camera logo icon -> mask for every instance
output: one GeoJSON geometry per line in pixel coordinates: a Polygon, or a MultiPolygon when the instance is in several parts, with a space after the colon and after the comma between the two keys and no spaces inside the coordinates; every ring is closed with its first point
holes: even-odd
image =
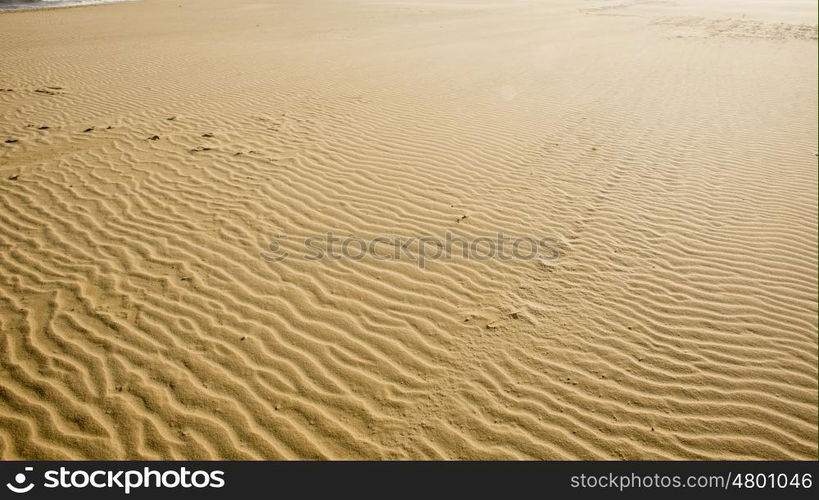
{"type": "MultiPolygon", "coordinates": [[[[17,473],[14,478],[16,485],[11,483],[6,484],[7,488],[15,493],[26,493],[32,490],[36,486],[32,483],[24,484],[28,481],[25,473],[17,473]]],[[[33,467],[25,467],[25,471],[29,472],[33,471],[33,467]]]]}

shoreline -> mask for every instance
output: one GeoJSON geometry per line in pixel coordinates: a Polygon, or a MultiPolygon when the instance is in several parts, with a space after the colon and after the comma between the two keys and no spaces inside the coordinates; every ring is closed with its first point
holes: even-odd
{"type": "Polygon", "coordinates": [[[62,5],[25,6],[15,7],[4,7],[0,3],[0,14],[10,12],[25,12],[35,10],[48,10],[98,6],[103,5],[117,3],[133,2],[139,0],[103,0],[95,3],[89,3],[62,5]]]}

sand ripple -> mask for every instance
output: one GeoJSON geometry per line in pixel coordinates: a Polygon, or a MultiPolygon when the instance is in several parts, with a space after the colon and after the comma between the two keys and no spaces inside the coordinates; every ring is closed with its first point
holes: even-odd
{"type": "Polygon", "coordinates": [[[0,456],[4,459],[442,459],[815,459],[817,455],[817,110],[816,26],[669,16],[667,11],[618,16],[596,14],[643,7],[638,3],[590,11],[573,2],[488,4],[329,2],[199,2],[197,6],[148,0],[96,8],[0,15],[0,219],[0,456]],[[284,248],[296,253],[300,239],[329,232],[363,238],[456,234],[468,238],[504,233],[559,238],[559,262],[452,259],[418,267],[414,261],[307,261],[296,257],[272,264],[259,256],[279,234],[284,248]],[[47,27],[34,40],[33,24],[47,27]]]}

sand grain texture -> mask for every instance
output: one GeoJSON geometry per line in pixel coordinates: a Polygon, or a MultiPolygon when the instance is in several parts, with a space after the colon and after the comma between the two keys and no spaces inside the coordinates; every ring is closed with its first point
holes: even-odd
{"type": "Polygon", "coordinates": [[[0,14],[0,310],[0,457],[8,459],[817,459],[817,54],[815,2],[704,1],[285,1],[145,0],[91,7],[0,14]],[[300,239],[329,232],[363,238],[456,234],[469,238],[497,234],[560,238],[560,259],[550,265],[530,260],[461,260],[430,262],[422,270],[413,261],[266,261],[259,256],[279,234],[283,248],[297,254],[300,239]]]}

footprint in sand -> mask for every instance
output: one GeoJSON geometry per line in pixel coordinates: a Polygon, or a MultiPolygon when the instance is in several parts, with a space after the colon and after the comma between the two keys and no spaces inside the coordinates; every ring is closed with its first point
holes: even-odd
{"type": "Polygon", "coordinates": [[[58,91],[62,89],[58,87],[47,87],[45,88],[39,88],[34,90],[35,93],[37,93],[54,96],[55,95],[59,95],[62,93],[58,91]]]}

